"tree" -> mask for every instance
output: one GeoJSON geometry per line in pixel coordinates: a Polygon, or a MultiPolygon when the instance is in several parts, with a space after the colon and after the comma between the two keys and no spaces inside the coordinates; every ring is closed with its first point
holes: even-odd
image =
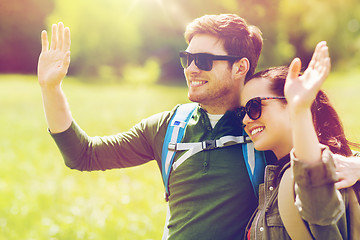
{"type": "Polygon", "coordinates": [[[45,20],[46,16],[51,10],[53,6],[52,1],[44,0],[0,0],[0,44],[1,48],[0,53],[0,72],[7,73],[19,72],[20,73],[36,73],[37,58],[41,50],[40,37],[40,32],[45,26],[45,20]]]}
{"type": "Polygon", "coordinates": [[[71,37],[72,41],[71,53],[72,63],[70,69],[71,73],[80,74],[84,74],[88,76],[97,76],[102,65],[109,66],[113,69],[115,73],[120,73],[123,67],[125,62],[133,62],[139,57],[139,47],[141,43],[141,39],[139,35],[138,26],[140,19],[136,11],[131,11],[131,6],[125,1],[103,0],[95,0],[91,1],[81,0],[74,1],[70,0],[57,0],[55,6],[54,11],[49,17],[47,21],[49,28],[51,24],[60,21],[64,22],[65,25],[70,27],[72,33],[71,37]]]}
{"type": "Polygon", "coordinates": [[[324,40],[328,42],[331,57],[333,66],[343,67],[346,65],[358,65],[359,61],[360,39],[360,7],[357,0],[332,1],[316,0],[305,0],[301,1],[291,0],[282,0],[280,7],[280,15],[282,16],[281,25],[278,31],[286,33],[288,40],[294,47],[296,56],[300,57],[303,60],[305,68],[310,59],[314,48],[317,42],[324,40]],[[353,55],[358,56],[356,59],[353,55]]]}

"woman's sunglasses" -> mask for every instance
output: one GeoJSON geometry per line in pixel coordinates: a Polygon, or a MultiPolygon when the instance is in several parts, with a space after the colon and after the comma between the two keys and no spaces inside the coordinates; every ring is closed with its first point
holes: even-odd
{"type": "Polygon", "coordinates": [[[248,115],[250,119],[255,120],[259,119],[261,116],[262,107],[262,103],[260,103],[264,100],[279,99],[285,99],[285,97],[258,97],[250,99],[246,104],[245,107],[242,108],[243,116],[244,118],[246,114],[248,115]]]}
{"type": "Polygon", "coordinates": [[[193,54],[185,51],[181,51],[179,54],[182,67],[185,69],[189,67],[191,65],[192,61],[194,61],[196,66],[201,70],[205,71],[209,71],[212,69],[213,65],[213,61],[217,60],[228,61],[240,59],[242,58],[240,56],[224,55],[214,55],[206,53],[197,53],[193,54]]]}

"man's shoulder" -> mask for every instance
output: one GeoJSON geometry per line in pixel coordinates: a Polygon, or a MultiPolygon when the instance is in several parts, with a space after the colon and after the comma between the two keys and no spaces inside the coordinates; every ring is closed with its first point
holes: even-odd
{"type": "Polygon", "coordinates": [[[170,110],[165,111],[154,114],[149,117],[146,118],[141,121],[140,124],[144,126],[155,126],[159,127],[162,126],[167,126],[169,123],[171,119],[179,107],[183,105],[184,104],[179,104],[175,106],[170,110]]]}

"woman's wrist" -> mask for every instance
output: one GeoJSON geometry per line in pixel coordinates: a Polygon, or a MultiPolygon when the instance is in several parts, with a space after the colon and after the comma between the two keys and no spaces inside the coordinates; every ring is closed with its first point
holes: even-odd
{"type": "MultiPolygon", "coordinates": [[[[296,118],[302,117],[306,117],[310,115],[311,116],[311,110],[310,107],[306,107],[301,105],[290,105],[289,103],[288,108],[291,119],[296,118]]],[[[312,120],[312,116],[311,118],[311,122],[312,120]]]]}

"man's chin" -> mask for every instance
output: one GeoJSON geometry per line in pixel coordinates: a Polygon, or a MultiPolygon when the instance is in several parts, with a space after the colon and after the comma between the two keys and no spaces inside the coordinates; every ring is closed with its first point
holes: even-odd
{"type": "Polygon", "coordinates": [[[191,102],[195,102],[200,103],[201,102],[201,98],[194,96],[189,94],[188,97],[188,98],[191,102]]]}

